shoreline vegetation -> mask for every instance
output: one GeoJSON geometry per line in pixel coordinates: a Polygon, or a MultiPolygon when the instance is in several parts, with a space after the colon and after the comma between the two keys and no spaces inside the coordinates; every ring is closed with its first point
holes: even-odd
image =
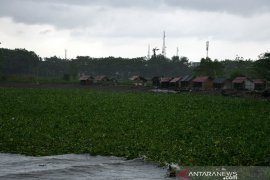
{"type": "Polygon", "coordinates": [[[203,166],[225,165],[236,166],[245,165],[249,166],[254,165],[270,166],[270,122],[270,102],[247,98],[229,98],[218,96],[199,95],[186,93],[176,94],[163,94],[139,92],[111,92],[81,89],[71,89],[12,88],[0,87],[0,153],[15,153],[39,156],[75,153],[75,154],[88,153],[92,155],[113,155],[130,159],[143,157],[161,164],[170,163],[176,163],[182,166],[190,165],[203,166]]]}

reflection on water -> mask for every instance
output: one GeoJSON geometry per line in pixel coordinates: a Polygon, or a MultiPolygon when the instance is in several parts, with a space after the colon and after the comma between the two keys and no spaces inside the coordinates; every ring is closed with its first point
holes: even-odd
{"type": "Polygon", "coordinates": [[[154,164],[145,162],[139,159],[131,160],[126,160],[122,158],[114,157],[92,156],[84,154],[82,155],[78,155],[72,154],[55,156],[35,157],[19,155],[7,154],[0,154],[0,179],[6,179],[4,180],[15,179],[92,179],[97,180],[118,179],[116,180],[125,179],[166,179],[166,169],[161,168],[154,164]]]}

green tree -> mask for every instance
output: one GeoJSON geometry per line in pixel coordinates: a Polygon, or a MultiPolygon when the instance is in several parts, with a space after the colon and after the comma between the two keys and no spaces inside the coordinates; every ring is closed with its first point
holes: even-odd
{"type": "MultiPolygon", "coordinates": [[[[3,51],[1,47],[0,50],[0,78],[2,78],[2,68],[3,64],[2,66],[3,62],[3,51]]],[[[0,42],[0,44],[1,44],[1,43],[0,42]]]]}
{"type": "Polygon", "coordinates": [[[172,59],[173,62],[180,62],[180,57],[178,56],[173,56],[172,59]]]}
{"type": "Polygon", "coordinates": [[[196,75],[200,75],[209,76],[214,78],[223,76],[224,74],[224,68],[222,64],[222,63],[217,60],[212,61],[210,58],[202,58],[200,62],[200,65],[194,69],[195,76],[196,75]]]}
{"type": "Polygon", "coordinates": [[[237,71],[232,72],[230,76],[230,80],[231,78],[232,80],[236,78],[237,77],[243,77],[247,75],[245,75],[241,72],[236,70],[237,71]]]}
{"type": "Polygon", "coordinates": [[[254,65],[255,70],[258,76],[258,77],[268,79],[266,80],[270,80],[270,54],[269,52],[265,52],[267,53],[264,53],[259,56],[259,60],[256,61],[254,65]]]}

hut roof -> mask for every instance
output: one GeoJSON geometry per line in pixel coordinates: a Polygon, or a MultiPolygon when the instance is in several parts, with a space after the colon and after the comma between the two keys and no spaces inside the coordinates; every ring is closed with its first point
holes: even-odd
{"type": "Polygon", "coordinates": [[[261,79],[255,79],[252,81],[256,84],[265,84],[265,80],[261,79]]]}
{"type": "Polygon", "coordinates": [[[97,81],[101,81],[105,79],[106,79],[108,78],[104,75],[100,75],[102,76],[96,76],[95,79],[97,81]]]}
{"type": "Polygon", "coordinates": [[[189,75],[184,76],[181,80],[181,82],[188,82],[192,80],[193,78],[193,76],[189,75]]]}
{"type": "Polygon", "coordinates": [[[192,82],[201,82],[199,83],[207,81],[209,78],[209,76],[199,76],[195,78],[192,82]]]}
{"type": "Polygon", "coordinates": [[[249,78],[246,77],[237,77],[231,82],[234,83],[242,83],[247,79],[249,78]]]}
{"type": "Polygon", "coordinates": [[[181,80],[181,77],[177,77],[175,78],[174,78],[169,82],[174,83],[175,83],[181,80]]]}
{"type": "Polygon", "coordinates": [[[93,77],[90,76],[84,75],[79,78],[80,81],[87,80],[91,79],[93,77]]]}
{"type": "Polygon", "coordinates": [[[137,76],[133,76],[130,78],[128,78],[132,81],[136,81],[140,80],[143,81],[147,81],[144,77],[136,75],[137,76]]]}
{"type": "Polygon", "coordinates": [[[169,82],[173,79],[170,77],[162,77],[160,80],[161,83],[164,83],[169,82]]]}

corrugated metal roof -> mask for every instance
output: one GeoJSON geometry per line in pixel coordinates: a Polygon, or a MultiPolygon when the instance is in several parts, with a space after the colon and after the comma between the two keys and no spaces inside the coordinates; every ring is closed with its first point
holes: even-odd
{"type": "Polygon", "coordinates": [[[130,78],[128,78],[132,81],[139,81],[137,80],[148,81],[146,79],[140,76],[136,75],[137,76],[133,76],[130,78]]]}
{"type": "Polygon", "coordinates": [[[208,80],[209,78],[209,76],[198,76],[191,82],[204,82],[208,80]]]}
{"type": "Polygon", "coordinates": [[[89,76],[83,75],[85,76],[81,76],[79,79],[80,81],[85,80],[91,79],[91,77],[89,76]]]}
{"type": "Polygon", "coordinates": [[[169,82],[173,79],[170,77],[162,77],[160,80],[161,83],[168,82],[169,82]]]}
{"type": "Polygon", "coordinates": [[[103,81],[101,80],[108,78],[104,75],[100,75],[102,76],[96,76],[95,79],[97,81],[103,81]]]}
{"type": "Polygon", "coordinates": [[[246,77],[237,77],[231,82],[234,83],[242,83],[248,78],[246,77]]]}
{"type": "Polygon", "coordinates": [[[193,78],[193,76],[189,75],[184,76],[181,80],[181,82],[188,82],[192,80],[193,78]]]}
{"type": "Polygon", "coordinates": [[[261,79],[255,79],[252,81],[256,84],[265,84],[265,80],[261,79]]]}
{"type": "Polygon", "coordinates": [[[129,79],[133,81],[139,78],[139,76],[135,75],[137,76],[133,76],[129,78],[129,79]]]}
{"type": "Polygon", "coordinates": [[[174,78],[169,82],[174,83],[175,83],[181,80],[181,77],[177,77],[175,78],[174,78]]]}

